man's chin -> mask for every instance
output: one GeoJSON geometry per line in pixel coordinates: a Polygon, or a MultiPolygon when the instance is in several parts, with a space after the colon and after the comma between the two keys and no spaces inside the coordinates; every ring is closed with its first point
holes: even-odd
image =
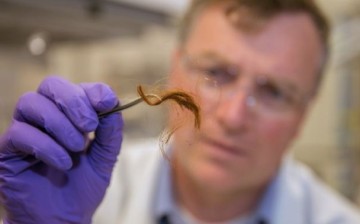
{"type": "Polygon", "coordinates": [[[219,191],[226,191],[237,186],[239,183],[239,172],[235,172],[224,167],[218,164],[214,164],[209,163],[205,164],[199,164],[196,169],[197,170],[193,170],[193,174],[194,174],[197,182],[205,187],[210,190],[211,189],[219,191]]]}

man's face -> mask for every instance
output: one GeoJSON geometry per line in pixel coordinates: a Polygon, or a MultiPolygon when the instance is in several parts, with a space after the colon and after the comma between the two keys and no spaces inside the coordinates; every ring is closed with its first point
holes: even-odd
{"type": "Polygon", "coordinates": [[[181,128],[174,133],[173,151],[175,167],[197,184],[221,191],[237,191],[265,186],[275,174],[285,152],[301,125],[307,107],[306,100],[316,83],[316,77],[321,61],[321,46],[317,32],[310,18],[304,14],[284,14],[274,17],[259,30],[252,32],[234,28],[224,14],[225,3],[209,7],[200,13],[187,40],[175,55],[170,80],[171,85],[193,94],[201,110],[201,129],[194,128],[192,114],[184,110],[179,113],[171,113],[170,124],[175,125],[179,124],[178,117],[186,117],[180,121],[181,128]],[[220,76],[219,82],[209,87],[206,76],[203,83],[201,72],[208,67],[218,66],[221,71],[211,70],[210,79],[213,75],[220,76]],[[222,69],[236,72],[224,78],[222,69]],[[201,91],[204,87],[211,90],[201,91]]]}

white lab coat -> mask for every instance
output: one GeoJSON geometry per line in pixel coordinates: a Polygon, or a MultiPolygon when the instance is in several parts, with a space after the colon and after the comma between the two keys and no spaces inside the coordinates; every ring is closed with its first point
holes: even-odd
{"type": "MultiPolygon", "coordinates": [[[[112,183],[102,204],[97,211],[93,220],[93,224],[154,224],[153,217],[150,210],[154,207],[153,198],[156,191],[156,186],[158,175],[158,169],[160,161],[164,159],[158,147],[157,141],[149,140],[151,141],[144,141],[122,151],[112,179],[112,183]]],[[[352,206],[336,193],[316,179],[307,168],[291,159],[287,159],[281,170],[280,181],[276,202],[272,206],[271,224],[360,224],[360,218],[359,211],[352,206]]]]}

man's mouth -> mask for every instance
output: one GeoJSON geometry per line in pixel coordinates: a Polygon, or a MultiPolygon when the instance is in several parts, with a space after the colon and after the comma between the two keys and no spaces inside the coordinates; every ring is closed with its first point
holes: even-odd
{"type": "Polygon", "coordinates": [[[209,137],[203,136],[202,140],[204,144],[206,144],[210,149],[213,153],[217,154],[222,157],[229,156],[233,157],[246,156],[247,154],[247,152],[243,149],[241,149],[238,145],[227,143],[223,141],[214,139],[209,137]]]}

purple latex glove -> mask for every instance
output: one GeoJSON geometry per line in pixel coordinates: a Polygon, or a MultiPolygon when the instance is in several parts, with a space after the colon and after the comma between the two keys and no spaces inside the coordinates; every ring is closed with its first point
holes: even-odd
{"type": "Polygon", "coordinates": [[[28,93],[21,97],[16,107],[12,124],[0,139],[0,182],[1,202],[5,207],[8,214],[4,223],[39,224],[80,224],[91,223],[91,217],[100,203],[109,184],[113,167],[120,149],[123,123],[121,115],[116,113],[100,119],[97,118],[97,112],[103,112],[111,109],[118,104],[117,98],[108,86],[101,84],[86,84],[76,85],[57,77],[49,77],[43,81],[36,93],[28,93]],[[89,142],[86,134],[95,130],[95,138],[89,142]]]}

